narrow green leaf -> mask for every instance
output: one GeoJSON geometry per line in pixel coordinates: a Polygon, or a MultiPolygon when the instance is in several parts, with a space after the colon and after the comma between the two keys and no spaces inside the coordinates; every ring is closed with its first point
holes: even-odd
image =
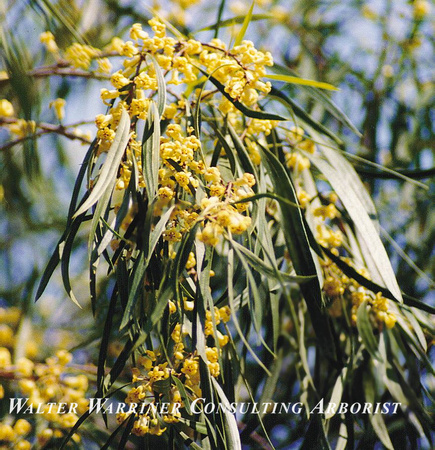
{"type": "Polygon", "coordinates": [[[162,216],[157,224],[150,234],[149,239],[149,245],[147,255],[143,251],[137,260],[133,270],[132,278],[132,282],[129,294],[128,302],[126,306],[120,326],[120,330],[124,328],[128,324],[131,319],[137,295],[144,278],[146,270],[157,243],[164,231],[167,223],[174,208],[172,205],[162,216]]]}
{"type": "Polygon", "coordinates": [[[276,99],[285,105],[295,115],[304,122],[315,130],[331,138],[340,148],[344,146],[344,142],[337,136],[327,128],[317,121],[302,108],[294,101],[283,93],[283,92],[272,86],[272,88],[269,94],[268,98],[276,97],[276,99]]]}
{"type": "Polygon", "coordinates": [[[205,423],[197,421],[186,419],[182,417],[178,418],[178,422],[186,425],[197,432],[202,434],[207,435],[207,427],[205,423]]]}
{"type": "MultiPolygon", "coordinates": [[[[104,326],[104,330],[102,336],[99,351],[98,363],[97,370],[97,386],[98,392],[97,396],[101,397],[105,395],[104,387],[103,382],[105,370],[106,365],[107,353],[111,332],[117,301],[118,290],[115,286],[112,293],[107,312],[104,326]]],[[[117,275],[119,275],[120,267],[122,267],[122,263],[118,267],[117,275]]],[[[119,276],[117,282],[119,285],[119,276]]]]}
{"type": "Polygon", "coordinates": [[[69,271],[69,263],[74,239],[77,233],[81,223],[81,221],[78,216],[77,218],[71,225],[71,229],[64,243],[59,247],[59,251],[61,254],[61,271],[63,283],[65,289],[68,295],[73,302],[80,308],[82,308],[75,296],[72,290],[70,282],[69,271]]]}
{"type": "Polygon", "coordinates": [[[186,447],[191,448],[194,450],[203,450],[203,447],[200,446],[193,441],[192,438],[187,435],[184,431],[180,430],[178,426],[176,426],[177,434],[178,432],[180,436],[183,441],[182,444],[184,444],[186,447]]]}
{"type": "Polygon", "coordinates": [[[219,29],[220,27],[223,22],[222,20],[222,16],[225,8],[226,0],[221,0],[219,6],[218,10],[217,21],[214,25],[215,32],[214,35],[215,40],[217,37],[218,39],[219,29]]]}
{"type": "MultiPolygon", "coordinates": [[[[228,252],[228,256],[227,273],[228,273],[227,282],[228,295],[229,305],[232,311],[238,311],[235,304],[234,293],[233,279],[234,273],[234,250],[230,249],[228,252]]],[[[232,317],[234,325],[238,333],[240,338],[254,359],[265,371],[269,375],[267,376],[271,376],[270,372],[256,354],[253,350],[249,344],[241,328],[237,318],[237,314],[233,314],[232,317]]]]}
{"type": "Polygon", "coordinates": [[[356,193],[353,187],[353,182],[349,183],[350,172],[345,172],[334,167],[320,156],[306,153],[312,162],[325,176],[339,197],[360,233],[360,237],[365,244],[382,279],[386,286],[399,302],[403,302],[402,295],[389,259],[375,226],[360,199],[361,195],[356,193]]]}
{"type": "Polygon", "coordinates": [[[184,384],[180,381],[178,377],[171,375],[171,377],[178,389],[183,402],[185,407],[188,414],[188,415],[192,415],[190,398],[189,397],[186,391],[184,384]]]}
{"type": "Polygon", "coordinates": [[[87,151],[83,160],[80,166],[80,169],[75,182],[68,212],[68,217],[67,226],[69,225],[76,209],[78,196],[80,191],[81,186],[92,155],[95,149],[97,143],[97,139],[94,139],[87,151]]]}
{"type": "Polygon", "coordinates": [[[231,408],[230,403],[221,387],[214,377],[211,378],[214,388],[220,400],[219,404],[223,404],[225,422],[226,440],[227,448],[231,450],[241,450],[241,445],[239,433],[237,423],[234,415],[230,412],[231,408]]]}
{"type": "Polygon", "coordinates": [[[305,434],[303,443],[299,450],[331,450],[326,434],[321,415],[317,414],[313,414],[311,417],[310,424],[305,434]]]}
{"type": "Polygon", "coordinates": [[[157,81],[158,88],[157,105],[158,115],[160,119],[164,112],[166,105],[166,84],[164,78],[164,76],[159,64],[154,56],[148,53],[147,55],[152,61],[155,70],[157,81]]]}
{"type": "Polygon", "coordinates": [[[98,201],[107,189],[111,190],[116,182],[116,177],[121,160],[124,153],[130,137],[130,118],[127,112],[123,108],[117,131],[116,130],[115,138],[108,152],[98,177],[98,179],[89,196],[76,212],[72,218],[76,217],[85,212],[98,201]]]}
{"type": "MultiPolygon", "coordinates": [[[[362,135],[349,118],[331,99],[328,94],[327,94],[321,90],[308,86],[302,86],[302,89],[312,97],[316,102],[320,104],[339,121],[346,126],[351,130],[359,137],[363,136],[362,135]]],[[[287,67],[276,63],[275,62],[271,70],[278,74],[295,76],[298,77],[298,74],[287,67]]]]}
{"type": "Polygon", "coordinates": [[[338,91],[339,89],[328,83],[311,80],[288,75],[272,74],[268,74],[264,77],[274,80],[286,82],[292,84],[296,84],[313,87],[321,89],[331,90],[338,91]]]}
{"type": "MultiPolygon", "coordinates": [[[[311,251],[306,229],[305,222],[300,209],[290,208],[283,202],[279,202],[282,216],[284,236],[291,259],[297,275],[310,276],[316,276],[312,280],[301,285],[301,290],[306,301],[315,332],[323,349],[329,356],[334,357],[333,343],[334,341],[331,334],[330,319],[322,313],[322,295],[320,286],[316,274],[316,268],[311,251]]],[[[281,197],[288,198],[293,203],[297,203],[297,196],[292,182],[287,172],[284,167],[276,157],[268,150],[262,147],[263,160],[265,164],[273,186],[273,191],[281,197]]]]}
{"type": "MultiPolygon", "coordinates": [[[[389,450],[394,450],[394,447],[392,443],[385,423],[381,414],[370,413],[369,418],[375,432],[385,447],[389,450]]],[[[376,400],[375,395],[376,389],[375,380],[371,371],[371,368],[363,373],[363,385],[365,397],[366,402],[374,406],[376,400]]]]}
{"type": "Polygon", "coordinates": [[[286,121],[290,119],[274,114],[262,111],[253,110],[243,105],[240,101],[236,100],[229,95],[225,90],[225,86],[222,85],[217,79],[210,75],[204,70],[198,66],[198,68],[201,72],[209,78],[209,79],[222,94],[225,97],[241,112],[248,117],[260,119],[265,120],[269,120],[286,121]]]}
{"type": "Polygon", "coordinates": [[[363,301],[359,307],[357,313],[357,325],[358,331],[364,345],[364,346],[373,358],[379,361],[382,361],[382,358],[379,352],[378,347],[379,345],[373,333],[372,325],[370,321],[369,314],[367,309],[368,305],[367,301],[363,301]]]}
{"type": "Polygon", "coordinates": [[[91,255],[93,251],[94,247],[94,240],[96,240],[96,233],[97,229],[101,223],[100,221],[103,217],[108,215],[108,209],[110,209],[110,202],[114,186],[110,186],[112,187],[107,189],[103,193],[98,202],[95,209],[92,220],[88,237],[88,259],[91,260],[91,255]]]}
{"type": "MultiPolygon", "coordinates": [[[[235,24],[240,24],[244,22],[246,15],[240,15],[222,21],[218,21],[217,23],[201,28],[196,32],[203,31],[216,30],[220,28],[231,26],[235,24]]],[[[272,14],[263,13],[265,14],[251,14],[251,21],[256,21],[268,19],[273,18],[272,14]]]]}
{"type": "Polygon", "coordinates": [[[147,191],[148,195],[151,200],[155,198],[157,192],[158,182],[158,173],[160,154],[160,123],[159,114],[155,102],[151,102],[147,123],[149,128],[153,127],[152,136],[143,143],[143,157],[142,157],[144,176],[147,191]]]}
{"type": "Polygon", "coordinates": [[[290,275],[275,268],[268,265],[255,254],[245,247],[239,244],[230,238],[228,238],[229,242],[239,255],[242,254],[246,257],[248,264],[260,273],[266,276],[266,277],[275,279],[277,281],[283,281],[289,283],[300,283],[298,284],[306,283],[312,280],[317,277],[315,275],[309,276],[304,276],[290,275]]]}
{"type": "MultiPolygon", "coordinates": [[[[347,376],[348,368],[346,365],[342,370],[338,376],[331,394],[331,397],[328,403],[330,404],[333,403],[339,405],[341,401],[346,380],[347,376]]],[[[333,417],[336,412],[331,412],[329,409],[325,415],[325,419],[329,419],[333,417]]]]}
{"type": "MultiPolygon", "coordinates": [[[[235,148],[243,170],[248,173],[253,174],[258,182],[258,176],[257,171],[242,140],[232,126],[228,123],[228,130],[232,140],[235,148]]],[[[257,191],[257,184],[253,186],[254,191],[257,191]]]]}
{"type": "Polygon", "coordinates": [[[255,1],[253,1],[249,10],[243,21],[242,27],[237,35],[234,43],[234,47],[240,45],[245,35],[250,22],[252,17],[254,5],[255,5],[255,1]]]}
{"type": "MultiPolygon", "coordinates": [[[[384,287],[377,284],[361,275],[352,267],[340,258],[333,254],[330,250],[325,247],[321,247],[322,251],[348,276],[356,281],[363,286],[369,288],[373,293],[381,292],[383,296],[396,302],[398,301],[389,290],[384,287]]],[[[404,304],[408,306],[418,308],[419,310],[427,312],[431,314],[435,314],[435,307],[425,303],[409,295],[403,294],[404,304]]],[[[320,252],[319,256],[321,256],[320,252]]]]}

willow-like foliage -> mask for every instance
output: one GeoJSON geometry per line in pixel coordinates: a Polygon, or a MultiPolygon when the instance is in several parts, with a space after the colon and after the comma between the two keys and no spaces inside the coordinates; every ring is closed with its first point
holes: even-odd
{"type": "MultiPolygon", "coordinates": [[[[50,132],[88,144],[71,197],[65,227],[34,293],[39,300],[59,267],[65,291],[77,308],[93,316],[96,325],[87,337],[96,350],[90,370],[70,367],[71,354],[63,351],[36,366],[28,358],[11,360],[4,348],[2,367],[20,381],[7,391],[45,409],[42,417],[32,416],[37,434],[36,448],[187,448],[221,449],[262,448],[368,448],[380,442],[387,449],[400,448],[401,430],[405,429],[409,445],[432,441],[433,418],[427,408],[429,379],[434,370],[427,354],[434,330],[432,306],[402,291],[381,238],[381,228],[376,208],[349,155],[347,134],[362,135],[329,96],[334,84],[298,77],[291,69],[275,64],[271,53],[259,50],[244,36],[251,22],[269,18],[268,14],[253,14],[253,5],[244,16],[219,21],[207,29],[216,31],[214,39],[202,40],[177,29],[157,14],[146,23],[133,23],[125,40],[114,37],[98,49],[78,34],[68,13],[46,1],[36,3],[74,35],[74,42],[64,46],[48,31],[40,39],[55,64],[37,68],[19,66],[20,48],[13,40],[3,37],[9,80],[19,94],[20,105],[2,99],[0,123],[11,133],[11,146],[24,144],[26,161],[37,154],[36,139],[50,132]],[[96,116],[90,137],[63,123],[65,101],[61,97],[51,103],[60,125],[41,123],[22,105],[35,104],[35,89],[27,90],[30,78],[60,76],[98,79],[102,91],[94,99],[106,111],[96,116]],[[300,86],[311,100],[330,111],[340,127],[333,130],[300,105],[291,88],[300,86]],[[70,267],[85,236],[87,276],[71,278],[70,267]],[[240,23],[233,44],[217,39],[219,28],[240,23]],[[76,402],[80,409],[65,415],[47,412],[47,405],[64,401],[67,409],[76,402]]],[[[6,422],[0,426],[0,441],[6,445],[19,445],[9,437],[6,422]]],[[[34,178],[41,169],[37,157],[28,172],[34,178]]],[[[33,276],[29,290],[34,288],[37,276],[33,276]]],[[[410,178],[389,170],[394,176],[410,178]]]]}

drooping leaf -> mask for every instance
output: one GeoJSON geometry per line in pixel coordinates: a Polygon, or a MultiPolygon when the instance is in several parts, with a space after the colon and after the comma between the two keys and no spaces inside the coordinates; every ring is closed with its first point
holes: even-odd
{"type": "Polygon", "coordinates": [[[365,299],[358,308],[357,315],[357,326],[359,334],[365,347],[372,357],[377,360],[381,361],[382,359],[378,349],[378,343],[375,336],[374,336],[372,324],[371,324],[368,311],[368,304],[365,299]]]}
{"type": "Polygon", "coordinates": [[[76,217],[85,212],[99,200],[107,190],[111,190],[116,182],[116,177],[120,163],[130,137],[130,118],[127,112],[123,108],[114,140],[107,154],[106,160],[104,162],[95,185],[91,191],[89,196],[86,201],[82,204],[76,212],[73,217],[76,217]]]}
{"type": "Polygon", "coordinates": [[[401,292],[398,286],[396,278],[387,254],[375,226],[360,199],[360,195],[356,193],[353,187],[353,183],[348,184],[349,173],[338,169],[327,162],[321,157],[317,155],[307,154],[313,163],[325,176],[339,197],[353,221],[369,251],[373,259],[374,263],[386,286],[399,302],[403,301],[401,292]]]}
{"type": "Polygon", "coordinates": [[[332,90],[337,91],[339,89],[328,83],[311,80],[288,75],[272,74],[268,74],[264,77],[274,80],[281,81],[292,84],[296,84],[313,87],[321,89],[332,90]]]}
{"type": "Polygon", "coordinates": [[[220,401],[219,404],[223,404],[224,416],[225,420],[226,442],[227,448],[230,450],[241,450],[241,444],[237,424],[235,417],[230,411],[231,410],[230,403],[221,387],[213,376],[211,379],[214,388],[220,401]]]}
{"type": "Polygon", "coordinates": [[[244,18],[242,26],[238,34],[237,35],[234,43],[234,47],[240,45],[245,35],[250,22],[252,17],[254,5],[255,5],[255,1],[253,1],[250,8],[248,12],[244,18]]]}
{"type": "MultiPolygon", "coordinates": [[[[235,16],[235,17],[224,20],[219,21],[213,25],[209,25],[196,31],[198,32],[200,31],[217,30],[221,28],[232,26],[234,24],[239,24],[244,22],[246,18],[246,15],[235,16]]],[[[273,18],[272,14],[263,13],[265,14],[252,14],[250,21],[256,21],[268,19],[273,18]]]]}
{"type": "Polygon", "coordinates": [[[151,102],[147,123],[149,128],[153,130],[151,137],[146,140],[143,144],[142,153],[142,157],[143,171],[147,192],[150,199],[153,200],[156,196],[158,184],[158,173],[160,153],[160,124],[159,113],[155,103],[151,102]]]}
{"type": "MultiPolygon", "coordinates": [[[[320,345],[324,347],[325,352],[333,358],[334,351],[332,347],[334,341],[331,335],[331,331],[328,317],[322,313],[322,295],[319,283],[316,274],[316,267],[312,255],[304,220],[300,209],[290,208],[284,203],[280,202],[281,213],[283,224],[283,228],[285,239],[290,256],[297,275],[308,276],[316,276],[310,281],[301,285],[301,290],[307,303],[308,308],[317,337],[318,336],[320,345]]],[[[273,186],[273,190],[281,197],[288,198],[293,204],[298,202],[295,190],[293,184],[284,168],[278,159],[269,150],[262,148],[263,159],[266,165],[273,186]]]]}

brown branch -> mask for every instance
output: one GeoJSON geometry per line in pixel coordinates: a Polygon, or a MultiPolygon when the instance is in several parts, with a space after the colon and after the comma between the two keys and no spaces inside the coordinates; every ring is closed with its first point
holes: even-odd
{"type": "Polygon", "coordinates": [[[28,73],[28,75],[37,78],[52,76],[60,76],[65,77],[69,76],[76,77],[89,78],[101,80],[106,80],[110,79],[110,75],[105,74],[101,73],[89,72],[82,70],[70,67],[63,67],[56,65],[58,66],[51,66],[41,67],[33,70],[28,73]]]}
{"type": "MultiPolygon", "coordinates": [[[[47,134],[56,133],[72,140],[79,140],[85,144],[89,144],[92,142],[82,136],[77,135],[72,131],[68,131],[68,128],[70,128],[87,123],[93,123],[91,122],[79,122],[79,123],[70,125],[67,127],[62,126],[64,125],[55,125],[47,123],[37,123],[36,127],[41,129],[33,134],[26,135],[15,140],[11,141],[0,147],[0,151],[5,151],[12,147],[25,141],[30,139],[34,139],[43,135],[47,134]]],[[[0,126],[4,124],[12,124],[17,122],[17,118],[8,118],[2,117],[0,120],[0,126]]]]}

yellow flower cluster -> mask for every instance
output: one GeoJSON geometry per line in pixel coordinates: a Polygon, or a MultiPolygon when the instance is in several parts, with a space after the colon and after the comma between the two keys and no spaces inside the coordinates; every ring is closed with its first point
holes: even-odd
{"type": "Polygon", "coordinates": [[[32,425],[27,420],[23,419],[18,419],[13,425],[13,426],[7,423],[0,423],[0,441],[5,443],[6,447],[1,448],[13,448],[19,450],[30,450],[32,447],[31,443],[24,438],[32,431],[32,425]]]}
{"type": "MultiPolygon", "coordinates": [[[[372,318],[374,327],[380,328],[384,325],[388,328],[392,328],[395,324],[397,319],[395,313],[390,309],[388,300],[379,293],[373,295],[356,281],[347,277],[332,261],[328,260],[323,261],[323,268],[327,275],[324,281],[323,290],[328,297],[333,300],[330,310],[332,317],[338,317],[342,315],[342,308],[344,304],[349,305],[351,321],[353,325],[356,325],[358,307],[365,301],[370,307],[370,314],[372,318]]],[[[370,278],[366,268],[361,268],[356,270],[366,278],[370,278]]],[[[346,258],[346,262],[352,266],[353,264],[351,260],[346,258]]]]}
{"type": "MultiPolygon", "coordinates": [[[[119,424],[124,423],[133,413],[136,418],[132,431],[133,434],[140,436],[147,434],[161,435],[166,429],[165,424],[176,423],[181,416],[181,410],[185,407],[178,389],[170,377],[177,377],[184,385],[187,393],[192,400],[201,397],[199,358],[197,351],[190,353],[185,350],[185,337],[190,333],[177,321],[171,332],[172,345],[163,352],[147,350],[143,356],[139,357],[137,362],[140,367],[133,368],[132,382],[136,385],[130,389],[125,400],[130,406],[130,411],[117,413],[117,420],[119,424]]],[[[210,336],[219,343],[219,347],[205,346],[205,361],[212,377],[220,377],[220,367],[219,360],[221,348],[229,342],[229,338],[216,328],[217,336],[214,330],[213,319],[216,327],[222,322],[227,323],[230,319],[231,312],[228,305],[220,308],[214,307],[213,314],[207,309],[204,330],[206,336],[210,336]]],[[[168,306],[170,315],[174,317],[182,305],[169,301],[168,306]]],[[[193,303],[184,298],[184,312],[192,311],[193,303]]]]}
{"type": "MultiPolygon", "coordinates": [[[[0,347],[5,347],[5,351],[8,352],[13,350],[16,344],[16,334],[22,312],[18,307],[10,307],[8,308],[0,308],[0,347]]],[[[27,340],[25,344],[25,356],[31,358],[35,357],[38,351],[38,340],[36,338],[27,340]]],[[[0,367],[4,368],[5,366],[0,359],[0,367]]]]}
{"type": "MultiPolygon", "coordinates": [[[[44,420],[44,427],[38,427],[37,438],[40,445],[45,445],[52,439],[59,439],[65,437],[69,429],[74,426],[79,416],[87,410],[88,404],[85,394],[88,388],[88,378],[84,375],[67,375],[68,369],[67,365],[72,359],[72,355],[64,350],[57,351],[55,356],[48,358],[44,364],[34,362],[26,358],[19,358],[14,365],[11,361],[11,355],[8,349],[1,347],[0,352],[0,369],[11,374],[11,377],[18,380],[17,385],[18,390],[17,397],[29,399],[23,406],[25,413],[30,415],[37,414],[40,421],[44,420]]],[[[0,435],[7,435],[3,440],[11,441],[30,432],[30,428],[25,423],[18,420],[13,428],[0,424],[0,435]],[[20,435],[19,430],[23,431],[20,435]]],[[[15,448],[27,448],[23,442],[18,440],[15,448]]],[[[74,440],[79,441],[79,436],[75,435],[74,440]]]]}
{"type": "MultiPolygon", "coordinates": [[[[273,65],[271,53],[258,51],[251,41],[244,41],[230,50],[219,38],[206,43],[191,39],[177,39],[167,35],[165,23],[154,17],[148,23],[153,33],[146,32],[139,23],[132,25],[129,34],[130,40],[125,41],[115,36],[103,50],[74,42],[64,53],[58,55],[65,62],[78,69],[90,70],[92,61],[97,60],[101,72],[110,70],[109,58],[117,56],[125,57],[121,68],[110,75],[111,89],[103,88],[100,93],[103,103],[109,107],[107,113],[96,115],[97,137],[96,156],[107,152],[114,141],[122,110],[129,111],[133,130],[139,120],[149,120],[151,100],[158,90],[158,78],[163,75],[168,85],[197,83],[202,69],[220,82],[229,96],[257,110],[260,95],[269,93],[271,84],[261,80],[266,74],[266,67],[273,65]]],[[[177,100],[165,106],[162,118],[167,121],[165,133],[160,142],[160,164],[158,179],[157,201],[154,205],[154,215],[159,216],[171,203],[177,205],[164,233],[164,239],[172,245],[181,240],[183,236],[198,220],[203,225],[197,236],[205,244],[216,246],[225,232],[240,234],[247,230],[251,223],[248,213],[249,203],[236,203],[253,194],[252,187],[255,183],[254,177],[248,173],[236,181],[224,181],[217,167],[208,167],[193,127],[187,126],[184,132],[179,121],[189,106],[185,100],[176,93],[170,94],[177,100]],[[196,195],[196,188],[205,187],[205,197],[196,195]]],[[[133,131],[119,169],[116,190],[124,190],[128,187],[134,165],[138,171],[139,188],[146,188],[142,164],[142,143],[133,131]]],[[[259,150],[255,140],[261,134],[268,135],[278,122],[267,120],[249,119],[244,135],[254,138],[248,142],[249,153],[254,163],[259,164],[261,160],[259,150]]],[[[241,114],[228,99],[219,94],[221,109],[239,131],[241,114]]],[[[40,38],[50,52],[58,54],[59,50],[51,33],[46,31],[40,38]]],[[[58,119],[62,120],[64,116],[64,100],[58,99],[51,103],[58,119]]],[[[15,125],[23,135],[28,123],[15,125]]],[[[125,229],[133,218],[129,216],[121,226],[125,229]]],[[[212,91],[210,101],[218,95],[212,91]]],[[[5,104],[3,110],[8,111],[9,105],[5,104]]],[[[113,241],[111,247],[116,248],[117,242],[113,241]]]]}
{"type": "Polygon", "coordinates": [[[363,301],[367,301],[370,306],[370,313],[373,320],[377,327],[381,328],[384,323],[387,328],[393,328],[397,320],[396,315],[389,310],[389,301],[379,292],[374,296],[370,295],[365,289],[361,288],[359,290],[351,294],[352,302],[351,316],[353,324],[356,324],[356,321],[358,308],[363,301]]]}
{"type": "Polygon", "coordinates": [[[288,167],[298,172],[309,169],[311,165],[309,159],[300,152],[303,151],[313,154],[316,150],[315,143],[310,139],[304,137],[305,131],[300,127],[291,127],[286,136],[286,137],[292,151],[285,153],[286,163],[288,167]]]}
{"type": "Polygon", "coordinates": [[[12,104],[6,99],[1,99],[0,102],[0,117],[12,117],[14,114],[14,109],[12,104]]]}

